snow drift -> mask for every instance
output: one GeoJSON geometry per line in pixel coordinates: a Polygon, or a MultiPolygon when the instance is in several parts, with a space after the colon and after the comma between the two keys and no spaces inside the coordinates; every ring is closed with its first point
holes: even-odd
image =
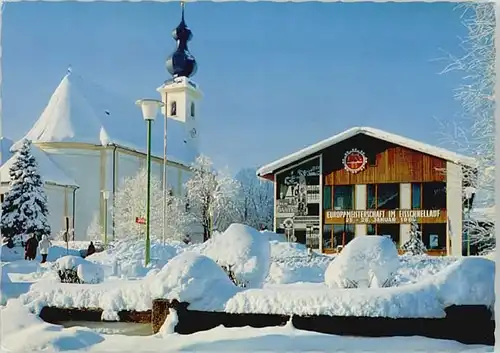
{"type": "Polygon", "coordinates": [[[48,324],[38,317],[34,315],[17,300],[10,300],[5,307],[0,307],[0,313],[2,345],[2,350],[13,352],[31,352],[43,350],[52,351],[76,350],[88,348],[93,345],[102,342],[104,339],[101,335],[85,328],[73,328],[65,329],[61,326],[57,325],[48,324]]]}
{"type": "Polygon", "coordinates": [[[329,287],[350,288],[362,288],[390,286],[393,277],[400,265],[398,253],[394,244],[390,238],[383,236],[360,236],[355,238],[347,244],[340,254],[329,265],[325,273],[325,282],[329,287]]]}

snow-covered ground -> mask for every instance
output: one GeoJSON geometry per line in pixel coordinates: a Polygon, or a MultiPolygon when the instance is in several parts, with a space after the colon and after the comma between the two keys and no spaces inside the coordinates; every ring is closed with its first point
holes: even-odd
{"type": "MultiPolygon", "coordinates": [[[[364,338],[342,337],[300,331],[290,327],[258,329],[248,328],[227,329],[222,327],[188,336],[168,334],[168,349],[164,344],[161,335],[145,337],[135,336],[106,335],[87,328],[63,327],[42,322],[35,314],[44,306],[73,307],[98,307],[104,309],[103,318],[112,319],[118,310],[145,310],[151,308],[151,300],[160,296],[190,302],[193,309],[220,310],[231,312],[261,312],[291,314],[318,314],[387,316],[392,317],[444,317],[443,308],[452,304],[492,304],[494,299],[493,283],[494,263],[486,258],[448,258],[399,256],[399,265],[394,275],[394,286],[390,288],[348,289],[335,288],[325,283],[325,273],[336,257],[317,254],[309,254],[304,246],[285,242],[276,235],[269,232],[260,233],[251,228],[234,224],[229,230],[216,236],[207,243],[188,246],[182,243],[152,244],[152,264],[145,267],[143,263],[144,251],[142,242],[116,242],[107,250],[77,261],[70,258],[56,260],[67,255],[66,243],[57,243],[50,249],[48,264],[25,261],[19,249],[2,248],[1,318],[2,322],[1,335],[3,346],[15,351],[46,348],[57,350],[76,350],[88,347],[92,351],[104,351],[121,347],[131,350],[159,349],[173,351],[312,351],[413,351],[472,352],[488,352],[491,348],[423,338],[364,338]],[[76,284],[60,283],[55,272],[55,263],[67,265],[72,261],[81,266],[90,262],[101,269],[102,283],[92,284],[76,284]],[[236,287],[218,265],[234,265],[234,274],[249,284],[246,288],[236,287]],[[27,332],[37,332],[37,339],[27,341],[20,339],[27,332]]],[[[81,243],[70,246],[69,255],[78,256],[78,250],[89,244],[81,243]]]]}

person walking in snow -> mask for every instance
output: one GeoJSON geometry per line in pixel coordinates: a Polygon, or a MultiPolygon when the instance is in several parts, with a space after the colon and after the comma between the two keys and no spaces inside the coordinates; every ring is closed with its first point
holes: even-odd
{"type": "Polygon", "coordinates": [[[39,244],[40,253],[42,257],[42,259],[41,263],[45,263],[47,261],[48,251],[52,244],[47,235],[44,234],[40,243],[39,244]]]}
{"type": "Polygon", "coordinates": [[[31,261],[35,259],[37,251],[38,243],[38,241],[35,234],[32,234],[30,238],[26,241],[25,250],[25,259],[26,259],[31,261]]]}
{"type": "Polygon", "coordinates": [[[95,247],[92,241],[91,241],[88,247],[86,257],[92,255],[94,252],[95,254],[95,247]]]}

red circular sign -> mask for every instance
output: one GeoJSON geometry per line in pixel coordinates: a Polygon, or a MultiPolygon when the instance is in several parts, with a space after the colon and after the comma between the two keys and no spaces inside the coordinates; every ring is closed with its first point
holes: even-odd
{"type": "Polygon", "coordinates": [[[347,152],[344,158],[344,165],[346,169],[352,173],[356,173],[364,169],[365,166],[367,161],[365,156],[361,151],[353,150],[348,152],[347,152]]]}

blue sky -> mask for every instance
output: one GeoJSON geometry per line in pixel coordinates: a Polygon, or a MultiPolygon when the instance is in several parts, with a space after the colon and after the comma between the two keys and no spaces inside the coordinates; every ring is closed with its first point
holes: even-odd
{"type": "MultiPolygon", "coordinates": [[[[228,166],[235,172],[241,167],[261,165],[354,126],[371,126],[437,145],[441,145],[436,119],[451,119],[460,113],[460,107],[453,97],[453,90],[461,81],[460,73],[438,75],[445,65],[443,50],[460,55],[460,38],[466,34],[460,18],[461,12],[454,3],[243,3],[220,3],[201,2],[186,4],[186,21],[195,36],[189,46],[198,62],[198,73],[193,77],[205,94],[200,113],[201,127],[200,135],[203,152],[212,157],[217,166],[228,166]]],[[[165,58],[176,48],[170,33],[180,20],[180,3],[132,3],[25,2],[6,4],[2,26],[3,92],[4,135],[16,139],[22,137],[36,120],[70,64],[78,73],[119,92],[133,101],[138,98],[156,96],[156,89],[169,75],[165,68],[165,58]]]]}

